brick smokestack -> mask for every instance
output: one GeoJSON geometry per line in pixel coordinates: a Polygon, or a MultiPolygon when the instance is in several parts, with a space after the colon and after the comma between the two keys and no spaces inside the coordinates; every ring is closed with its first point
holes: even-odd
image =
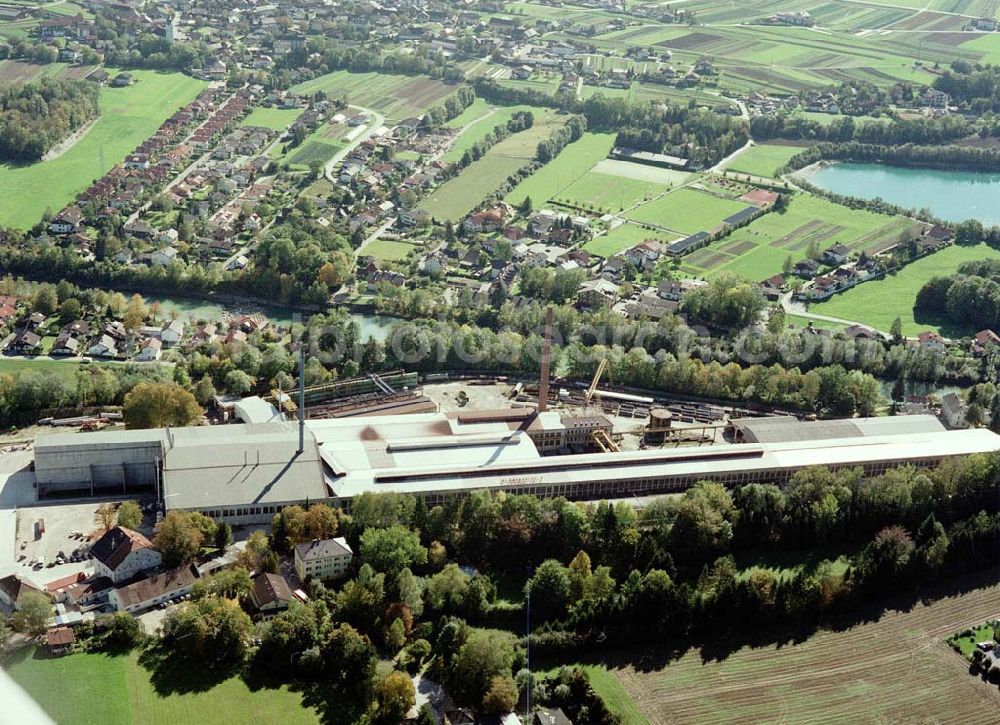
{"type": "Polygon", "coordinates": [[[539,386],[538,403],[537,409],[538,413],[546,412],[548,399],[551,356],[552,321],[553,313],[552,306],[548,306],[546,310],[546,317],[541,356],[541,373],[539,386]]]}

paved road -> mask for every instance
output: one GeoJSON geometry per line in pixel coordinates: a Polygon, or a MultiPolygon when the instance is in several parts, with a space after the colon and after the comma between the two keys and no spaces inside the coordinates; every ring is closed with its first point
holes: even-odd
{"type": "Polygon", "coordinates": [[[369,115],[377,119],[369,127],[343,149],[336,153],[326,164],[324,168],[324,176],[332,183],[336,184],[336,180],[333,175],[333,171],[338,164],[351,153],[354,149],[373,135],[377,129],[385,123],[385,116],[373,110],[357,106],[351,105],[347,107],[369,115]]]}
{"type": "Polygon", "coordinates": [[[396,222],[396,217],[391,217],[380,226],[367,237],[363,241],[355,251],[354,255],[357,259],[362,253],[362,252],[369,244],[377,239],[396,222]]]}

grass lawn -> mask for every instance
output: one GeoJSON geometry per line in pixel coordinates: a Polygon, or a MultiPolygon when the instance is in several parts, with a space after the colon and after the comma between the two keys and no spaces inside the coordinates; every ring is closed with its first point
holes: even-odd
{"type": "Polygon", "coordinates": [[[951,275],[965,262],[989,258],[1000,259],[1000,252],[982,244],[974,247],[950,246],[908,265],[897,273],[882,280],[865,283],[821,303],[814,303],[809,310],[813,313],[860,321],[882,330],[888,330],[895,318],[901,317],[903,335],[912,336],[924,330],[933,329],[949,336],[958,336],[976,331],[970,328],[957,328],[948,321],[935,319],[915,318],[913,307],[918,291],[931,277],[951,275]]]}
{"type": "Polygon", "coordinates": [[[642,242],[648,239],[654,239],[666,242],[672,241],[678,237],[653,230],[644,229],[640,225],[632,223],[625,223],[606,233],[591,239],[583,248],[588,252],[603,257],[608,257],[642,242]]]}
{"type": "Polygon", "coordinates": [[[637,204],[650,200],[666,191],[666,187],[650,182],[591,172],[581,177],[555,197],[553,200],[579,207],[584,207],[597,212],[621,212],[637,204]]]}
{"type": "Polygon", "coordinates": [[[419,245],[410,244],[405,242],[400,242],[392,240],[376,239],[365,247],[362,254],[372,256],[381,261],[389,261],[402,260],[406,258],[410,251],[422,249],[419,245]]]}
{"type": "Polygon", "coordinates": [[[162,73],[140,70],[132,72],[138,83],[126,88],[102,88],[100,95],[101,116],[88,133],[66,153],[53,160],[19,167],[0,166],[0,187],[3,191],[3,200],[0,204],[0,226],[27,228],[38,222],[47,207],[57,212],[93,181],[102,176],[156,130],[176,110],[193,99],[204,86],[203,82],[178,73],[162,73]]]}
{"type": "Polygon", "coordinates": [[[281,131],[295,121],[298,116],[302,113],[302,109],[288,109],[259,107],[254,109],[241,123],[242,126],[256,126],[281,131]]]}
{"type": "MultiPolygon", "coordinates": [[[[648,725],[649,721],[642,713],[615,675],[603,664],[573,662],[563,665],[569,668],[579,668],[587,674],[589,682],[592,688],[604,701],[610,711],[621,718],[622,722],[631,725],[648,725]]],[[[537,674],[538,676],[545,677],[555,674],[563,664],[537,674]]]]}
{"type": "Polygon", "coordinates": [[[586,132],[583,137],[566,147],[556,158],[516,186],[505,198],[507,202],[516,205],[521,203],[526,196],[530,196],[536,207],[549,199],[560,196],[562,192],[588,173],[593,166],[606,158],[614,143],[615,134],[586,132]]]}
{"type": "Polygon", "coordinates": [[[957,644],[962,655],[969,659],[977,642],[988,642],[994,640],[994,626],[985,623],[973,628],[972,629],[972,635],[964,636],[957,634],[948,639],[948,642],[957,644]]]}
{"type": "Polygon", "coordinates": [[[432,192],[423,206],[434,217],[440,220],[460,220],[481,202],[487,195],[494,191],[511,175],[534,158],[538,142],[548,137],[554,128],[565,121],[550,111],[543,114],[536,114],[532,128],[512,135],[492,147],[484,156],[461,171],[458,176],[454,177],[432,192]]]}
{"type": "MultiPolygon", "coordinates": [[[[466,150],[482,139],[497,126],[505,124],[519,111],[531,111],[534,117],[538,118],[546,113],[546,109],[528,106],[505,106],[496,108],[480,110],[479,115],[467,120],[466,123],[471,124],[457,138],[453,147],[442,156],[442,161],[451,162],[459,160],[466,150]]],[[[467,114],[463,113],[458,119],[467,114]]],[[[470,108],[475,107],[475,103],[470,108]]]]}
{"type": "Polygon", "coordinates": [[[63,361],[46,358],[0,357],[0,374],[16,376],[23,372],[55,373],[69,380],[73,379],[76,373],[81,367],[102,364],[96,363],[84,364],[78,361],[68,360],[63,361]]]}
{"type": "Polygon", "coordinates": [[[727,169],[728,171],[744,173],[765,177],[773,177],[777,169],[785,165],[787,161],[805,148],[803,147],[760,144],[751,148],[736,158],[727,169]]]}
{"type": "Polygon", "coordinates": [[[725,199],[684,187],[639,207],[626,215],[629,219],[658,225],[682,233],[689,234],[704,230],[709,231],[720,225],[723,219],[743,209],[748,204],[725,199]]]}
{"type": "Polygon", "coordinates": [[[287,725],[311,724],[320,722],[314,710],[303,707],[300,695],[283,688],[252,691],[242,679],[234,677],[213,685],[208,681],[202,688],[180,688],[163,693],[164,686],[169,690],[173,683],[154,683],[150,672],[139,664],[138,655],[112,656],[101,654],[74,654],[58,658],[51,658],[27,648],[6,659],[3,666],[13,679],[25,689],[59,725],[134,725],[170,723],[211,723],[241,725],[281,722],[287,725]]]}

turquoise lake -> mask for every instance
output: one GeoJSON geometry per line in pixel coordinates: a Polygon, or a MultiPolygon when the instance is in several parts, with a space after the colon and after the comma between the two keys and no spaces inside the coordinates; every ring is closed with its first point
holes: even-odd
{"type": "Polygon", "coordinates": [[[878,164],[835,163],[803,170],[802,176],[816,186],[834,193],[868,199],[880,198],[895,205],[913,209],[929,208],[935,216],[947,221],[958,222],[968,219],[977,219],[987,226],[1000,225],[1000,173],[984,173],[896,167],[878,164]]]}

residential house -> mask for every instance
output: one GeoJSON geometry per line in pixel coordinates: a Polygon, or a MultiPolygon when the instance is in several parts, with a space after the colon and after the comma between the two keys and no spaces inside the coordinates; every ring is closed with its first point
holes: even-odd
{"type": "Polygon", "coordinates": [[[101,334],[97,340],[92,343],[88,350],[88,355],[96,357],[115,357],[120,353],[118,341],[107,334],[101,334]]]}
{"type": "Polygon", "coordinates": [[[804,279],[811,279],[818,273],[820,266],[816,260],[810,259],[806,259],[795,264],[792,271],[794,275],[804,279]]]}
{"type": "Polygon", "coordinates": [[[317,540],[296,545],[294,553],[294,565],[296,573],[301,581],[311,578],[323,580],[341,578],[347,573],[353,559],[353,552],[344,537],[338,537],[333,539],[317,540]]]}
{"type": "Polygon", "coordinates": [[[58,213],[50,222],[48,229],[50,233],[62,235],[74,233],[79,230],[83,219],[83,214],[79,207],[73,206],[68,206],[58,213]]]}
{"type": "Polygon", "coordinates": [[[407,227],[420,226],[430,221],[431,215],[425,210],[421,208],[414,208],[412,209],[401,209],[398,216],[398,220],[401,226],[407,227]]]}
{"type": "Polygon", "coordinates": [[[842,264],[847,260],[851,252],[850,248],[843,244],[837,244],[825,250],[824,250],[821,256],[822,261],[828,265],[835,266],[842,264]]]}
{"type": "Polygon", "coordinates": [[[71,650],[75,640],[75,635],[71,627],[65,626],[49,629],[46,634],[46,645],[50,654],[58,656],[66,653],[71,650]]]}
{"type": "Polygon", "coordinates": [[[139,353],[135,356],[136,361],[144,362],[155,361],[160,359],[162,351],[162,340],[154,338],[147,338],[141,343],[139,353]]]}
{"type": "Polygon", "coordinates": [[[944,339],[935,331],[930,330],[921,332],[917,336],[917,342],[920,347],[928,350],[943,351],[946,349],[946,344],[944,339]]]}
{"type": "Polygon", "coordinates": [[[599,278],[593,280],[589,280],[581,284],[577,296],[577,305],[582,308],[589,309],[595,309],[603,307],[610,307],[618,299],[618,285],[606,279],[599,278]]]}
{"type": "Polygon", "coordinates": [[[531,725],[573,725],[572,721],[568,718],[562,710],[558,708],[542,708],[532,713],[531,725]]]}
{"type": "Polygon", "coordinates": [[[164,325],[160,333],[160,338],[165,346],[170,346],[176,344],[181,340],[184,334],[184,324],[179,318],[168,322],[164,325]]]}
{"type": "Polygon", "coordinates": [[[985,329],[976,333],[973,338],[972,347],[973,353],[978,356],[982,356],[996,351],[1000,346],[1000,337],[996,333],[989,329],[985,329]]]}
{"type": "Polygon", "coordinates": [[[287,609],[294,598],[284,578],[278,574],[263,572],[253,578],[250,594],[250,598],[260,617],[264,619],[270,618],[279,612],[287,609]]]}
{"type": "Polygon", "coordinates": [[[149,253],[148,258],[151,265],[156,266],[167,266],[177,258],[178,254],[177,250],[172,247],[167,247],[149,253]]]}
{"type": "Polygon", "coordinates": [[[109,603],[118,611],[134,614],[145,611],[162,603],[190,594],[193,585],[200,575],[195,564],[188,564],[177,568],[165,571],[127,585],[112,590],[109,594],[109,603]]]}
{"type": "Polygon", "coordinates": [[[79,350],[79,339],[71,335],[65,331],[60,333],[50,351],[50,355],[55,356],[74,356],[78,354],[79,350]]]}
{"type": "Polygon", "coordinates": [[[6,349],[9,353],[25,355],[37,352],[41,346],[41,337],[32,330],[26,328],[22,328],[16,332],[15,336],[7,346],[6,349]]]}
{"type": "Polygon", "coordinates": [[[968,407],[961,397],[952,391],[941,397],[941,416],[949,428],[965,428],[969,426],[966,418],[968,407]]]}
{"type": "Polygon", "coordinates": [[[95,575],[107,577],[116,584],[126,581],[140,573],[160,566],[162,562],[162,555],[145,536],[133,530],[120,526],[115,526],[104,533],[93,545],[90,551],[93,556],[95,575]]]}
{"type": "Polygon", "coordinates": [[[661,256],[663,249],[663,244],[655,240],[647,240],[627,250],[624,254],[625,258],[634,264],[638,269],[643,270],[652,267],[661,256]]]}
{"type": "Polygon", "coordinates": [[[11,574],[0,579],[0,603],[9,611],[13,611],[18,610],[23,599],[27,594],[32,593],[45,594],[44,592],[21,578],[15,574],[11,574]]]}

